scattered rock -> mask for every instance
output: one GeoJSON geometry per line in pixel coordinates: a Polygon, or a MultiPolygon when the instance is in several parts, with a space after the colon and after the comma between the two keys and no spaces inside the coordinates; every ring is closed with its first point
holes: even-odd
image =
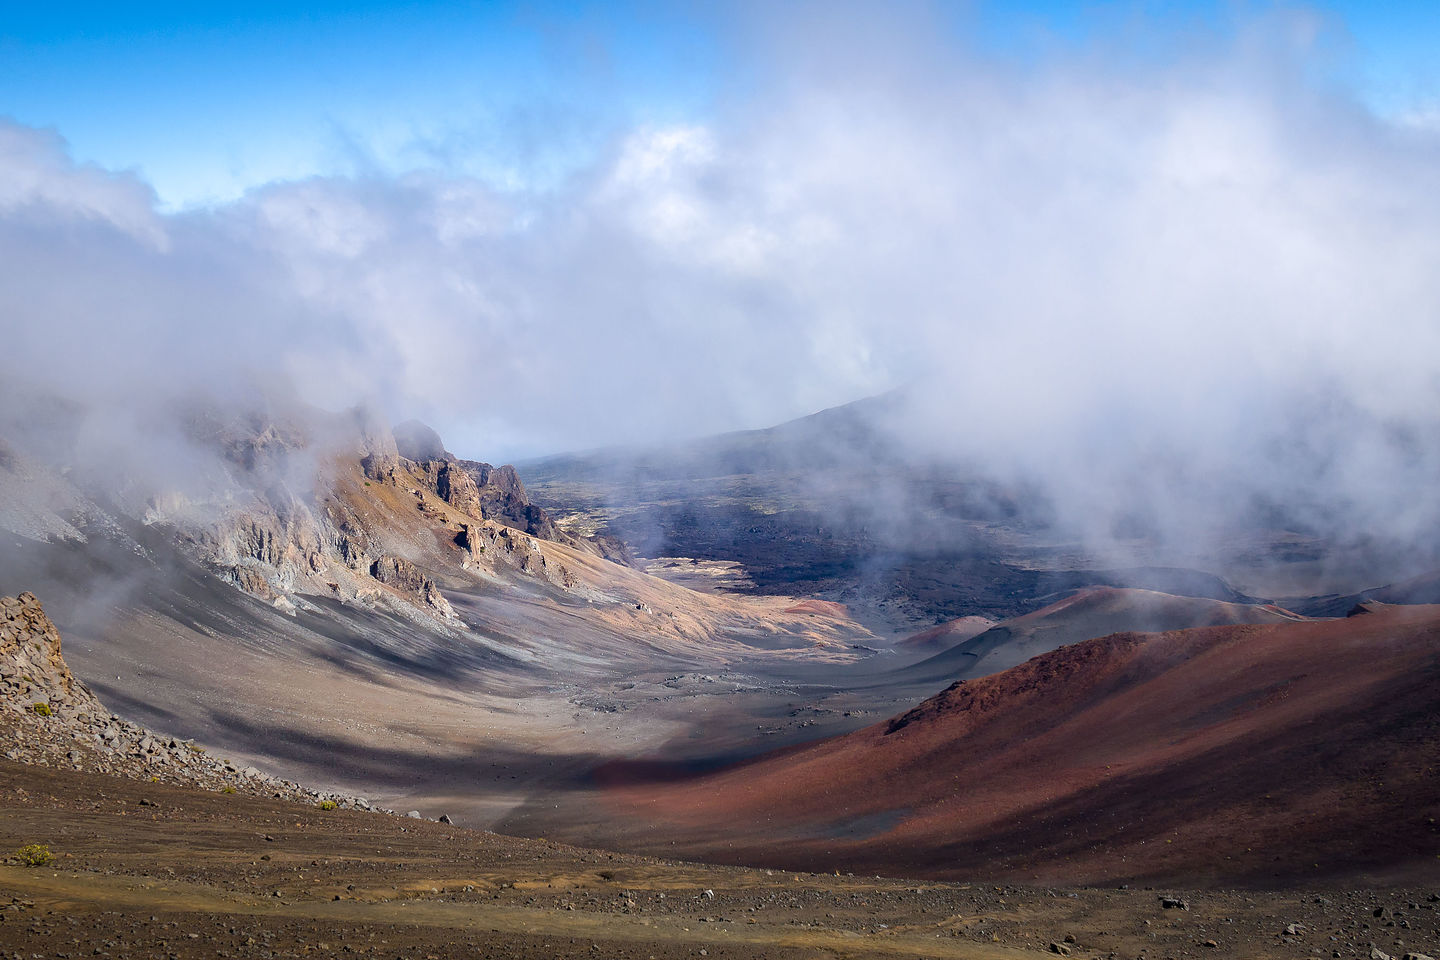
{"type": "Polygon", "coordinates": [[[1188,901],[1183,899],[1167,896],[1161,896],[1159,899],[1163,909],[1170,909],[1189,910],[1190,906],[1188,901]]]}
{"type": "Polygon", "coordinates": [[[1071,948],[1065,944],[1057,941],[1052,941],[1049,946],[1049,950],[1053,953],[1063,956],[1067,956],[1071,955],[1071,948]]]}

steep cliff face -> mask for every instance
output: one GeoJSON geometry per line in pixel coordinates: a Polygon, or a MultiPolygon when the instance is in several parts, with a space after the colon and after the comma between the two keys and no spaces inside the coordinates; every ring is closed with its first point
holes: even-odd
{"type": "Polygon", "coordinates": [[[452,507],[479,519],[492,520],[517,530],[551,541],[577,545],[582,541],[562,531],[544,509],[532,503],[519,476],[512,465],[495,467],[488,463],[458,459],[446,450],[438,434],[423,423],[412,420],[395,427],[397,453],[425,474],[429,488],[452,507]]]}

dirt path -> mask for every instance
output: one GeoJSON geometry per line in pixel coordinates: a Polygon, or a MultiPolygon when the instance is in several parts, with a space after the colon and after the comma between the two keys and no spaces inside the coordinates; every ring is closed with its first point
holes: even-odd
{"type": "Polygon", "coordinates": [[[32,902],[31,913],[95,921],[111,916],[122,917],[134,911],[163,915],[183,928],[201,928],[200,919],[226,918],[233,923],[273,926],[278,921],[320,931],[363,928],[376,925],[412,929],[414,936],[439,942],[468,933],[490,934],[492,940],[536,937],[658,949],[685,955],[730,955],[727,947],[758,950],[762,956],[909,957],[963,958],[1028,956],[1034,952],[1011,947],[938,939],[940,934],[917,931],[869,934],[827,929],[793,930],[771,924],[714,924],[702,933],[685,924],[695,921],[670,917],[621,916],[540,908],[410,899],[381,902],[287,902],[251,895],[237,895],[203,885],[166,883],[9,867],[0,868],[0,892],[32,902]]]}

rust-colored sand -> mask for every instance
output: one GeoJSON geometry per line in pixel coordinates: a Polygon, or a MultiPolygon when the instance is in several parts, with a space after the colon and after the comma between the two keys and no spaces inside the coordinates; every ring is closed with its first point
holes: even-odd
{"type": "Polygon", "coordinates": [[[1116,634],[1065,647],[995,675],[959,683],[902,716],[850,734],[677,783],[616,784],[605,794],[616,843],[727,862],[952,877],[984,875],[1075,881],[1149,877],[1221,879],[1258,883],[1368,874],[1433,876],[1440,851],[1440,607],[1391,608],[1343,620],[1215,627],[1155,634],[1116,634]]]}

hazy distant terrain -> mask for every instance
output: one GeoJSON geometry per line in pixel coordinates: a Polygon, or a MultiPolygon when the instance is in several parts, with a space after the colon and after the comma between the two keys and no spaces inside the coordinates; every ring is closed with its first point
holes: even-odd
{"type": "Polygon", "coordinates": [[[906,632],[968,615],[1003,618],[1024,614],[1083,586],[1134,587],[1214,600],[1252,602],[1325,592],[1338,582],[1360,591],[1408,567],[1329,540],[1294,517],[1239,505],[1223,522],[1236,531],[1216,546],[1163,539],[1143,527],[1118,529],[1101,544],[1060,514],[1045,487],[1020,481],[1000,482],[981,466],[929,461],[897,437],[895,420],[907,411],[905,394],[887,394],[774,427],[662,447],[607,450],[522,463],[531,493],[568,529],[613,534],[642,557],[736,561],[747,575],[731,587],[759,592],[807,592],[846,603],[876,629],[906,632]]]}

